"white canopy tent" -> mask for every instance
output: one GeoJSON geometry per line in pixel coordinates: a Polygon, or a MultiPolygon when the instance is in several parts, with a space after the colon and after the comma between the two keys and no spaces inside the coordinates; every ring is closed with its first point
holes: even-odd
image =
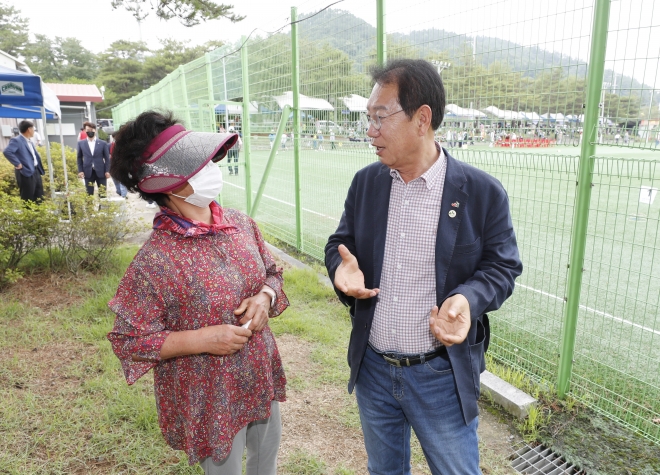
{"type": "Polygon", "coordinates": [[[566,120],[565,116],[561,113],[547,113],[541,115],[541,120],[551,122],[560,123],[558,124],[563,124],[566,120]]]}
{"type": "MultiPolygon", "coordinates": [[[[243,106],[238,104],[224,104],[220,103],[214,107],[216,114],[223,114],[242,115],[243,111],[243,106]]],[[[249,113],[254,114],[258,113],[258,108],[255,102],[253,100],[249,105],[249,113]]]]}
{"type": "MultiPolygon", "coordinates": [[[[299,94],[299,106],[301,110],[334,111],[334,108],[330,103],[323,99],[306,96],[302,94],[299,94]]],[[[281,109],[286,105],[293,107],[293,95],[292,91],[288,91],[280,96],[273,96],[273,98],[281,109]]]]}
{"type": "Polygon", "coordinates": [[[480,111],[476,109],[466,108],[462,108],[454,104],[448,104],[445,109],[451,113],[456,116],[457,119],[463,118],[466,119],[472,119],[487,118],[487,115],[480,111]]]}
{"type": "Polygon", "coordinates": [[[525,113],[521,112],[517,112],[512,110],[504,110],[500,109],[495,106],[490,106],[483,110],[500,119],[507,120],[531,120],[526,117],[525,113]]]}
{"type": "Polygon", "coordinates": [[[565,119],[570,122],[583,122],[584,120],[584,116],[583,114],[579,115],[572,115],[570,114],[565,116],[565,119]]]}
{"type": "Polygon", "coordinates": [[[535,123],[539,122],[542,118],[535,112],[520,112],[524,117],[524,119],[532,122],[535,123]]]}
{"type": "Polygon", "coordinates": [[[362,112],[366,113],[367,109],[366,104],[367,106],[368,99],[356,94],[352,94],[349,96],[341,98],[344,103],[350,112],[362,112]]]}

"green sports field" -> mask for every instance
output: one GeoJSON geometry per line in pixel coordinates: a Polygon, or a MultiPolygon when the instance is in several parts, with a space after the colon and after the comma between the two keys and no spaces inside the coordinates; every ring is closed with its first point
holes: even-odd
{"type": "MultiPolygon", "coordinates": [[[[660,196],[653,196],[653,189],[660,189],[660,152],[599,145],[596,154],[580,311],[579,315],[572,389],[575,395],[656,441],[660,440],[660,426],[651,422],[660,415],[660,196]]],[[[555,382],[558,364],[578,166],[579,147],[563,146],[541,149],[508,149],[475,146],[450,152],[456,157],[490,173],[501,181],[509,194],[513,220],[525,269],[518,281],[515,293],[493,317],[494,344],[491,351],[498,357],[527,371],[538,379],[555,382]]],[[[328,235],[336,228],[342,212],[345,195],[355,172],[378,158],[363,143],[345,143],[333,151],[326,140],[322,150],[314,151],[310,142],[301,153],[301,198],[303,229],[303,251],[321,260],[328,235]]],[[[263,230],[295,246],[296,237],[293,151],[289,148],[276,156],[256,217],[263,230]]],[[[241,162],[238,176],[230,175],[223,160],[225,183],[222,197],[224,206],[245,209],[245,169],[241,162]]],[[[252,192],[255,197],[268,157],[268,142],[254,141],[252,155],[252,192]]]]}

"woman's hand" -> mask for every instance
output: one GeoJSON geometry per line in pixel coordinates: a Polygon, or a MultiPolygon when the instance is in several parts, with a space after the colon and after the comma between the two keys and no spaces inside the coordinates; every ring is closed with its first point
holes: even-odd
{"type": "Polygon", "coordinates": [[[198,330],[202,346],[202,352],[217,355],[228,355],[233,354],[241,350],[252,334],[251,330],[232,325],[222,324],[201,328],[198,330]]]}
{"type": "Polygon", "coordinates": [[[243,315],[239,322],[242,325],[252,320],[248,328],[254,332],[262,330],[268,324],[268,314],[270,309],[271,297],[264,292],[260,292],[253,296],[243,300],[238,308],[234,312],[235,316],[243,315]]]}

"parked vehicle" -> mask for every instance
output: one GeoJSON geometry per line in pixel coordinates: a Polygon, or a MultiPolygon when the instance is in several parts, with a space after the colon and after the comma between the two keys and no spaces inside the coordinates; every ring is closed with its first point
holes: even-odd
{"type": "Polygon", "coordinates": [[[97,128],[109,135],[114,133],[115,129],[114,130],[113,119],[97,119],[97,128]]]}

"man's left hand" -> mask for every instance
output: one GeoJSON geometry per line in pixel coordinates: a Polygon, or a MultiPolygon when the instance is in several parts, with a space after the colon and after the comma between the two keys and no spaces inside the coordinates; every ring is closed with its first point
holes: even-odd
{"type": "Polygon", "coordinates": [[[469,303],[467,299],[461,294],[455,294],[444,301],[439,310],[437,306],[432,308],[429,322],[431,331],[435,338],[448,347],[453,345],[462,343],[466,338],[471,325],[471,317],[469,303]]]}
{"type": "Polygon", "coordinates": [[[234,312],[235,315],[239,315],[244,314],[239,323],[242,325],[252,320],[248,328],[253,332],[262,330],[268,324],[268,314],[270,309],[271,297],[264,292],[260,292],[253,296],[245,299],[244,299],[239,306],[234,312]]]}
{"type": "Polygon", "coordinates": [[[105,178],[109,178],[111,177],[110,173],[106,172],[105,174],[105,178]]]}

